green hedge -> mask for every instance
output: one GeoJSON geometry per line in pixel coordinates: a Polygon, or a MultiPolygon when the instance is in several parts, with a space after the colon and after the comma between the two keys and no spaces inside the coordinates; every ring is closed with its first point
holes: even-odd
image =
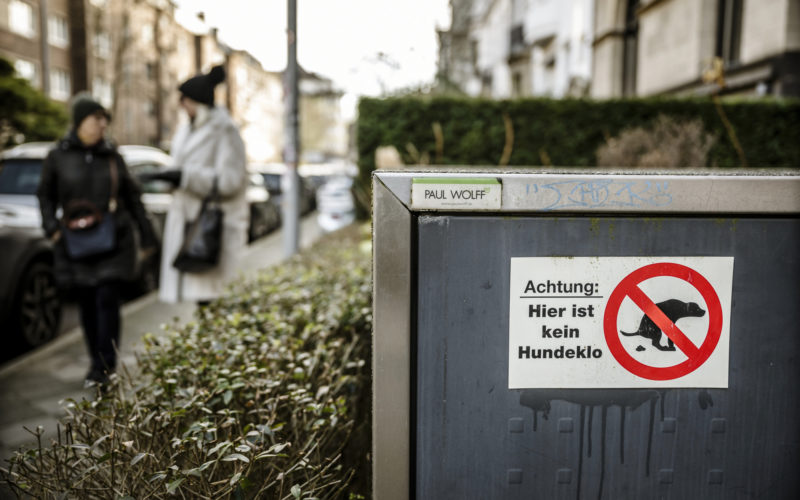
{"type": "Polygon", "coordinates": [[[369,355],[371,324],[371,293],[370,250],[364,240],[370,231],[352,227],[317,244],[313,250],[235,286],[228,297],[212,303],[189,324],[171,326],[165,336],[147,336],[147,351],[139,360],[135,375],[122,372],[109,390],[93,401],[72,402],[58,432],[58,441],[17,454],[1,475],[18,494],[28,498],[255,498],[262,499],[361,498],[369,493],[370,412],[369,355]]]}
{"type": "MultiPolygon", "coordinates": [[[[432,163],[450,165],[498,165],[506,146],[506,116],[513,125],[513,147],[507,164],[513,166],[531,166],[544,165],[590,167],[596,164],[595,151],[610,137],[616,136],[625,128],[646,126],[661,113],[680,119],[700,119],[717,140],[709,155],[709,166],[737,167],[740,161],[715,104],[709,99],[672,99],[660,98],[600,101],[571,99],[529,99],[501,101],[463,98],[399,98],[381,99],[365,98],[360,101],[357,129],[360,177],[357,188],[363,193],[369,191],[371,173],[375,168],[375,151],[379,146],[394,145],[401,154],[405,163],[412,164],[418,161],[408,149],[409,144],[432,163]],[[434,123],[441,125],[442,147],[437,151],[434,123]]],[[[761,100],[723,101],[724,112],[734,128],[750,167],[800,167],[800,100],[761,100]]]]}

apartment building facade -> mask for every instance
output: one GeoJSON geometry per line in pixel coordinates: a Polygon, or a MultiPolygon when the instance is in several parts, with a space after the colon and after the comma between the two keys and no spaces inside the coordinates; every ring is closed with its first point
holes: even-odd
{"type": "Polygon", "coordinates": [[[717,92],[725,94],[792,96],[800,96],[800,0],[597,0],[593,60],[592,95],[596,97],[643,96],[664,94],[701,95],[717,92]],[[724,85],[704,79],[714,69],[715,59],[721,64],[724,76],[724,85]]]}
{"type": "Polygon", "coordinates": [[[226,67],[228,75],[224,91],[227,106],[240,128],[240,132],[247,147],[248,156],[255,162],[282,162],[282,152],[285,112],[283,78],[282,73],[265,71],[260,62],[246,51],[235,50],[228,54],[226,67]]]}
{"type": "Polygon", "coordinates": [[[180,26],[174,19],[175,4],[168,0],[0,0],[0,56],[11,61],[18,73],[53,100],[66,103],[76,93],[86,90],[112,111],[114,118],[110,131],[120,143],[165,145],[165,138],[172,134],[178,111],[177,100],[171,98],[178,81],[198,72],[194,55],[197,35],[180,26]]]}
{"type": "Polygon", "coordinates": [[[591,49],[593,9],[594,0],[451,0],[452,21],[450,30],[440,33],[439,76],[469,95],[502,98],[529,96],[542,96],[557,97],[587,95],[591,75],[591,49]]]}
{"type": "MultiPolygon", "coordinates": [[[[149,144],[168,150],[171,137],[185,116],[180,112],[177,87],[181,82],[218,64],[224,65],[229,76],[217,89],[216,101],[229,109],[234,120],[240,127],[251,161],[281,161],[285,115],[283,73],[264,71],[260,63],[246,51],[233,49],[218,38],[216,29],[211,28],[202,15],[185,25],[175,19],[176,4],[170,0],[0,0],[0,55],[12,62],[18,73],[54,100],[66,103],[77,92],[88,91],[113,112],[110,134],[121,144],[149,144]]],[[[334,92],[331,80],[305,73],[301,81],[300,111],[314,118],[301,121],[301,137],[317,138],[319,129],[345,129],[337,106],[341,93],[334,92]],[[321,81],[330,91],[321,93],[317,90],[321,81]],[[312,80],[311,88],[302,80],[312,80]]],[[[348,142],[346,135],[324,134],[324,141],[339,141],[335,144],[321,144],[309,139],[303,150],[345,155],[348,142]]]]}
{"type": "Polygon", "coordinates": [[[72,25],[69,21],[73,2],[69,0],[0,0],[0,55],[12,62],[19,75],[29,80],[33,85],[55,100],[66,101],[72,95],[72,54],[77,49],[70,30],[72,25]]]}
{"type": "Polygon", "coordinates": [[[330,79],[318,74],[300,69],[299,76],[299,100],[300,138],[303,162],[316,163],[346,157],[348,142],[348,126],[342,119],[341,106],[342,91],[336,88],[334,84],[330,79]]]}
{"type": "Polygon", "coordinates": [[[450,30],[440,33],[439,78],[453,83],[467,94],[499,98],[523,96],[585,96],[604,98],[662,95],[705,95],[713,93],[747,95],[800,96],[800,0],[451,0],[452,22],[450,30]]]}

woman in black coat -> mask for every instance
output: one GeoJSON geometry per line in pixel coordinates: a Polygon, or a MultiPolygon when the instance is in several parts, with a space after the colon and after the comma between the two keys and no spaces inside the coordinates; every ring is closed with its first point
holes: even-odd
{"type": "Polygon", "coordinates": [[[140,199],[140,189],[130,176],[123,159],[110,142],[105,139],[105,132],[111,117],[102,105],[87,96],[78,96],[72,106],[73,127],[48,155],[44,163],[39,187],[37,191],[45,233],[54,243],[55,272],[57,283],[78,300],[82,328],[91,359],[91,367],[86,379],[86,385],[103,384],[115,369],[120,330],[120,289],[122,283],[133,278],[137,264],[137,248],[133,224],[138,227],[142,249],[155,249],[156,237],[140,199]],[[109,210],[113,211],[113,230],[115,243],[112,248],[100,254],[79,258],[67,251],[64,235],[66,223],[78,220],[74,208],[92,206],[108,217],[109,210]],[[116,203],[112,202],[112,186],[116,186],[116,203]]]}

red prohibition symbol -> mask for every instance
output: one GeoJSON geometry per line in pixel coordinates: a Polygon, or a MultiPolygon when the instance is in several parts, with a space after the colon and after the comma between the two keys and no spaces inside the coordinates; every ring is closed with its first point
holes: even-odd
{"type": "Polygon", "coordinates": [[[720,338],[722,327],[722,308],[718,297],[711,284],[698,272],[686,266],[674,263],[656,263],[639,268],[624,278],[609,296],[604,315],[604,332],[607,344],[612,355],[623,367],[636,376],[652,380],[671,380],[687,375],[701,366],[712,354],[720,338]],[[641,289],[638,285],[646,280],[662,276],[678,278],[696,288],[705,301],[709,317],[709,327],[703,343],[698,347],[671,321],[641,289]],[[632,357],[622,345],[617,324],[621,304],[626,297],[630,298],[689,359],[678,364],[666,367],[655,367],[644,364],[632,357]]]}

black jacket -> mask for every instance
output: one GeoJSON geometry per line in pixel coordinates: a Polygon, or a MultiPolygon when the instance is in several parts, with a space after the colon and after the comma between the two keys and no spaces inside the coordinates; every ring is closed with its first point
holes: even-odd
{"type": "Polygon", "coordinates": [[[117,245],[115,250],[102,256],[78,261],[72,260],[67,256],[62,238],[55,245],[55,274],[59,285],[66,288],[77,286],[95,286],[103,282],[131,280],[135,275],[137,263],[137,243],[133,228],[138,228],[141,247],[146,248],[156,245],[156,237],[140,199],[141,193],[137,183],[130,177],[123,159],[111,144],[104,140],[92,147],[84,147],[73,130],[52,149],[44,161],[38,193],[44,231],[49,238],[60,229],[61,224],[57,216],[70,201],[77,199],[89,200],[102,211],[107,211],[111,192],[110,159],[114,157],[118,174],[117,207],[115,215],[117,245]]]}

